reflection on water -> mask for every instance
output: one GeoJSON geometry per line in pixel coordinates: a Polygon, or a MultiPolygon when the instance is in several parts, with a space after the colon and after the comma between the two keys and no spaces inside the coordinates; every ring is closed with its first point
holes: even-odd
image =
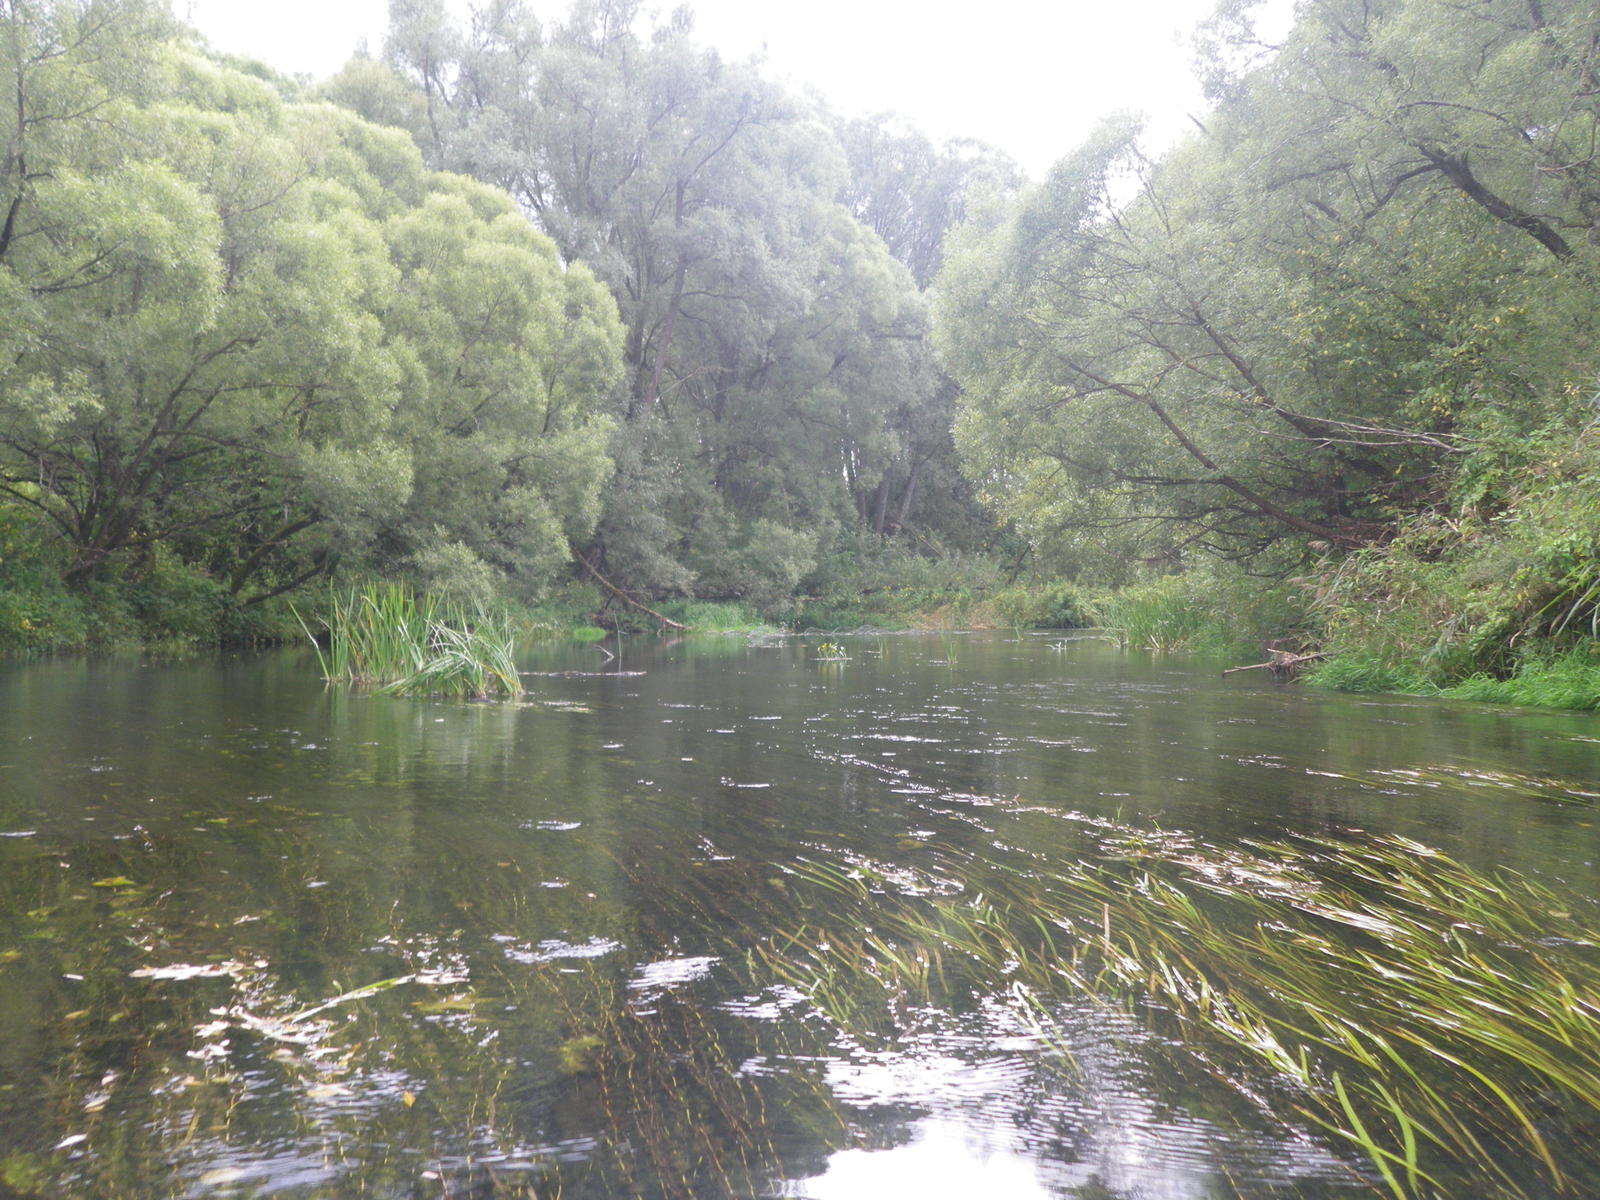
{"type": "Polygon", "coordinates": [[[1060,1193],[1051,1191],[1039,1178],[1034,1161],[1012,1148],[988,1144],[993,1131],[939,1120],[918,1121],[909,1144],[886,1151],[844,1150],[832,1156],[823,1174],[781,1194],[819,1200],[879,1200],[884,1196],[905,1195],[932,1200],[966,1200],[974,1195],[987,1194],[1022,1200],[1041,1200],[1060,1193]]]}
{"type": "MultiPolygon", "coordinates": [[[[1056,886],[1065,866],[1137,838],[1170,855],[1297,834],[1406,835],[1483,870],[1512,868],[1552,889],[1565,920],[1593,928],[1600,740],[1594,717],[1320,695],[1079,642],[977,636],[848,638],[849,660],[821,662],[805,639],[628,641],[610,663],[591,647],[542,647],[528,664],[532,696],[518,704],[449,704],[327,691],[301,654],[159,665],[78,661],[0,666],[0,1195],[174,1195],[961,1196],[1180,1198],[1371,1195],[1386,1185],[1345,1143],[1284,1107],[1240,1097],[1128,1006],[1062,998],[1043,1017],[1012,965],[978,968],[922,946],[883,943],[916,989],[889,998],[863,956],[882,933],[873,914],[807,882],[806,863],[877,879],[887,902],[970,901],[1001,871],[1019,893],[1056,886]],[[815,972],[803,988],[770,965],[803,930],[787,958],[815,972]]],[[[1586,960],[1590,949],[1553,937],[1547,953],[1586,960]]]]}

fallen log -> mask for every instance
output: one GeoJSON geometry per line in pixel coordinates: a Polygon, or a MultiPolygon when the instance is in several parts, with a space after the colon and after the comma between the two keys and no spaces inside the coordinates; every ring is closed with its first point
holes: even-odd
{"type": "Polygon", "coordinates": [[[1275,675],[1295,675],[1304,664],[1327,657],[1325,652],[1315,652],[1302,654],[1274,649],[1267,651],[1272,656],[1268,661],[1223,670],[1223,675],[1244,671],[1263,669],[1271,671],[1275,675]]]}

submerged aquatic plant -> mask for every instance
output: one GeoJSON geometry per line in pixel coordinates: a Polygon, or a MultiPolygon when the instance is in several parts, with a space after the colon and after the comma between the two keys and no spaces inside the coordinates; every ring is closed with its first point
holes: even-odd
{"type": "Polygon", "coordinates": [[[481,609],[471,614],[430,594],[418,595],[402,583],[369,584],[342,592],[330,590],[325,626],[327,649],[301,617],[301,623],[314,645],[324,679],[366,686],[401,695],[438,694],[478,698],[494,695],[516,696],[523,693],[515,663],[514,639],[507,622],[481,609]]]}
{"type": "Polygon", "coordinates": [[[871,915],[870,932],[842,947],[817,928],[789,929],[761,950],[768,970],[805,992],[820,1012],[848,1031],[879,1028],[897,1004],[909,1008],[1000,982],[1031,1005],[1047,1038],[1059,1007],[1074,997],[1117,1006],[1278,1124],[1296,1116],[1354,1163],[1376,1192],[1397,1198],[1474,1195],[1583,1195],[1600,1173],[1600,1151],[1591,1134],[1600,1118],[1600,934],[1579,921],[1552,893],[1520,877],[1483,875],[1425,846],[1397,837],[1368,842],[1328,837],[1248,844],[1237,850],[1203,849],[1180,837],[1159,833],[1110,840],[1100,859],[1054,868],[1046,888],[1036,878],[983,877],[975,863],[950,863],[941,873],[970,879],[970,890],[959,896],[893,899],[894,882],[859,864],[803,863],[798,876],[827,895],[831,907],[858,905],[871,915]]]}

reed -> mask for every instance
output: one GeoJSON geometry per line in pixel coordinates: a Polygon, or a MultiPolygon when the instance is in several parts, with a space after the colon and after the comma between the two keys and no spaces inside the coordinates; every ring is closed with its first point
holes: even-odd
{"type": "Polygon", "coordinates": [[[506,621],[481,609],[472,613],[429,594],[418,595],[402,583],[368,584],[341,592],[331,588],[324,625],[326,646],[302,616],[300,620],[316,651],[323,678],[401,695],[438,694],[462,697],[515,696],[523,693],[515,663],[514,637],[506,621]]]}
{"type": "Polygon", "coordinates": [[[1195,648],[1195,644],[1213,633],[1213,620],[1182,577],[1172,576],[1141,585],[1128,587],[1106,598],[1097,606],[1096,623],[1107,630],[1125,648],[1136,648],[1162,652],[1195,648]]]}

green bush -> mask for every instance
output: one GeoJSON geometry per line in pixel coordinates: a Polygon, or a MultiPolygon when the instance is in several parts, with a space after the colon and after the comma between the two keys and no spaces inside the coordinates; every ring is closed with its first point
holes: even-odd
{"type": "Polygon", "coordinates": [[[199,569],[181,564],[166,547],[155,547],[140,570],[127,574],[134,577],[122,587],[129,612],[147,641],[193,644],[221,642],[231,614],[237,610],[236,600],[226,588],[199,569]]]}
{"type": "Polygon", "coordinates": [[[1090,623],[1090,605],[1081,591],[1072,585],[1057,582],[1030,586],[1015,586],[999,589],[990,595],[988,603],[999,624],[1016,628],[1059,629],[1082,627],[1090,623]]]}
{"type": "MultiPolygon", "coordinates": [[[[735,601],[669,600],[656,605],[657,611],[697,632],[744,632],[772,627],[751,605],[735,601]]],[[[656,629],[657,623],[646,614],[636,613],[639,628],[656,629]]]]}
{"type": "MultiPolygon", "coordinates": [[[[1600,633],[1600,490],[1593,486],[1600,469],[1600,435],[1593,426],[1574,433],[1549,432],[1518,444],[1518,461],[1495,462],[1493,471],[1465,466],[1452,497],[1458,510],[1415,517],[1388,545],[1374,547],[1331,565],[1317,581],[1317,601],[1333,650],[1359,664],[1375,664],[1403,679],[1421,680],[1460,697],[1586,708],[1585,650],[1600,633]]],[[[1356,680],[1377,670],[1364,665],[1348,668],[1356,680]]]]}
{"type": "Polygon", "coordinates": [[[1220,659],[1259,661],[1266,642],[1273,641],[1292,648],[1315,645],[1320,634],[1309,612],[1308,598],[1302,585],[1248,575],[1229,564],[1205,563],[1192,571],[1131,585],[1092,601],[1084,614],[1113,635],[1124,646],[1159,651],[1183,651],[1220,659]]]}

